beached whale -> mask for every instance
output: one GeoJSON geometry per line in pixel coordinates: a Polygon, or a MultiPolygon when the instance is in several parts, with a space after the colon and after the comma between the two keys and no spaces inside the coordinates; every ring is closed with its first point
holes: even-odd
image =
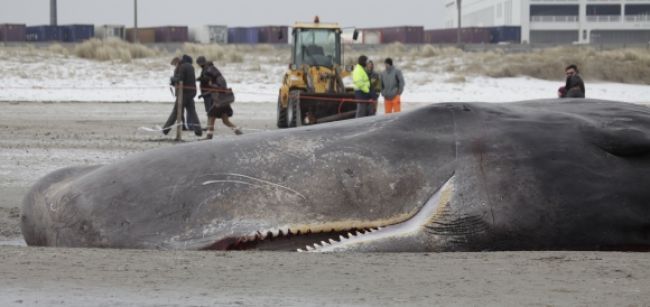
{"type": "Polygon", "coordinates": [[[22,214],[22,231],[28,245],[49,246],[166,249],[353,251],[399,252],[513,250],[647,250],[650,246],[650,108],[626,103],[584,100],[545,100],[502,104],[468,103],[435,104],[406,113],[255,134],[223,141],[193,143],[145,152],[106,166],[76,167],[59,170],[38,181],[25,198],[22,214]]]}

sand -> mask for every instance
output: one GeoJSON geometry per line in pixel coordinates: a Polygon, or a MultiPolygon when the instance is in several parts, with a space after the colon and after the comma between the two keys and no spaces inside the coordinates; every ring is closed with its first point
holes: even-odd
{"type": "MultiPolygon", "coordinates": [[[[160,133],[139,131],[138,127],[152,127],[163,124],[172,104],[154,103],[31,103],[0,103],[0,236],[0,306],[215,306],[317,306],[344,305],[360,306],[503,305],[611,305],[650,306],[650,255],[642,253],[545,252],[421,254],[310,254],[263,252],[180,252],[39,248],[28,248],[21,245],[19,209],[22,197],[33,182],[55,169],[72,165],[104,164],[144,150],[176,145],[160,133]]],[[[233,121],[247,129],[246,134],[274,129],[275,105],[266,103],[242,103],[236,105],[233,121]]],[[[218,130],[218,138],[236,137],[221,125],[218,130]]],[[[185,141],[198,141],[191,133],[184,133],[185,141]]]]}
{"type": "Polygon", "coordinates": [[[442,305],[481,306],[527,305],[548,306],[646,306],[650,303],[650,258],[645,254],[548,252],[407,254],[320,254],[261,252],[175,252],[79,249],[47,249],[6,247],[0,249],[0,305],[81,306],[99,305],[106,306],[348,306],[429,306],[442,305]]]}

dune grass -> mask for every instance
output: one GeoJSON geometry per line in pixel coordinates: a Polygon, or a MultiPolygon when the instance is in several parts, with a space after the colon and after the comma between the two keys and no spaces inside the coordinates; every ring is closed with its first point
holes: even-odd
{"type": "MultiPolygon", "coordinates": [[[[455,47],[426,45],[410,46],[399,44],[391,44],[379,46],[346,46],[344,53],[346,65],[355,65],[359,55],[367,54],[380,70],[384,57],[392,57],[396,64],[406,72],[415,70],[426,73],[451,75],[447,82],[462,82],[471,76],[485,76],[497,78],[522,76],[550,80],[562,80],[565,67],[570,64],[578,65],[584,78],[590,81],[603,81],[642,84],[650,84],[650,52],[645,49],[618,49],[601,51],[589,46],[567,46],[532,50],[528,52],[507,52],[501,49],[477,52],[466,52],[455,47]]],[[[130,62],[136,59],[147,58],[158,58],[168,61],[171,56],[189,54],[195,58],[201,55],[206,56],[208,60],[217,62],[221,65],[248,65],[242,69],[261,70],[261,65],[283,65],[289,63],[291,55],[290,48],[267,45],[210,45],[186,43],[173,53],[138,44],[134,44],[116,39],[99,40],[92,39],[74,46],[64,46],[56,43],[45,48],[37,48],[30,44],[23,46],[0,46],[0,56],[21,58],[27,56],[40,57],[49,54],[66,57],[72,56],[97,61],[113,61],[130,62]]]]}

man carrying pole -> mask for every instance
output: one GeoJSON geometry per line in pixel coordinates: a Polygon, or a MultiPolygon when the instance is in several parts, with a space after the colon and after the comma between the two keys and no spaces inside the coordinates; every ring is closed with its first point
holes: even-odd
{"type": "Polygon", "coordinates": [[[173,83],[180,84],[181,81],[183,85],[183,89],[182,93],[178,90],[180,86],[177,86],[177,97],[182,98],[182,108],[177,105],[172,112],[163,131],[166,135],[177,120],[177,112],[182,112],[184,108],[187,113],[187,120],[188,128],[194,131],[196,136],[202,136],[202,128],[197,114],[195,109],[194,98],[197,94],[196,85],[196,77],[194,68],[192,64],[193,60],[189,55],[182,55],[181,62],[176,75],[172,79],[173,83]]]}

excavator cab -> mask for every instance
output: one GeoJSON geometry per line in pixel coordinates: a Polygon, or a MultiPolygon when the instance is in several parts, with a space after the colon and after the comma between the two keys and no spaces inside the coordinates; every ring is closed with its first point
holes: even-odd
{"type": "Polygon", "coordinates": [[[294,31],[294,43],[292,62],[297,68],[303,65],[314,66],[320,66],[333,68],[336,65],[341,66],[341,40],[340,31],[329,29],[301,29],[299,28],[294,31]]]}
{"type": "Polygon", "coordinates": [[[317,17],[313,23],[296,23],[293,28],[292,61],[283,79],[283,83],[279,91],[277,121],[278,128],[288,128],[345,119],[354,117],[356,106],[353,102],[354,98],[353,90],[344,86],[342,79],[351,73],[343,67],[343,57],[341,37],[342,31],[338,24],[330,23],[321,23],[317,17]]]}

